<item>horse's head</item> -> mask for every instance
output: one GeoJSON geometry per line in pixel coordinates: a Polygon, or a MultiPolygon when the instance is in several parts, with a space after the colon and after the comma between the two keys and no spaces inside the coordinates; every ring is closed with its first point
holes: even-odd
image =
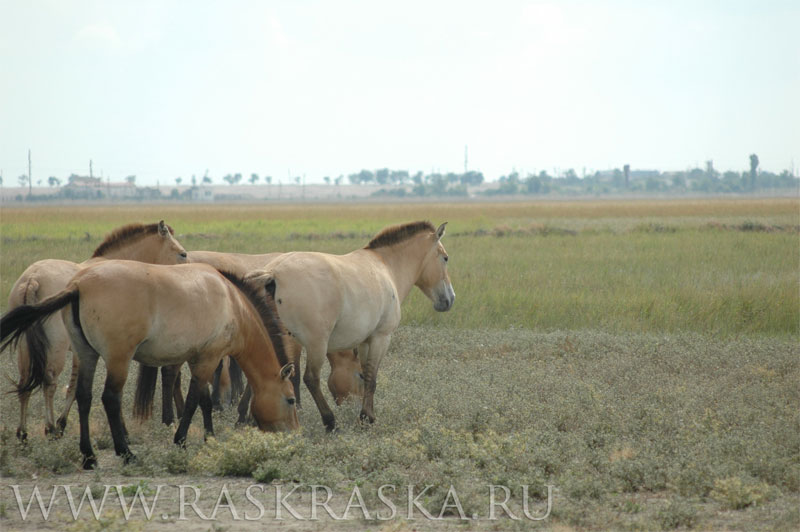
{"type": "Polygon", "coordinates": [[[154,258],[153,263],[158,264],[181,264],[187,262],[187,253],[185,249],[174,237],[172,229],[161,220],[158,225],[158,234],[154,242],[154,248],[152,251],[154,258]]]}
{"type": "Polygon", "coordinates": [[[364,393],[364,379],[361,366],[356,350],[346,350],[342,351],[331,352],[327,354],[331,367],[331,372],[328,379],[328,387],[337,405],[341,405],[347,398],[363,397],[364,393]]]}
{"type": "Polygon", "coordinates": [[[448,255],[440,240],[445,234],[446,221],[433,233],[429,237],[430,249],[424,260],[421,273],[417,280],[416,285],[433,303],[435,310],[442,312],[450,310],[454,304],[455,294],[447,271],[448,255]]]}
{"type": "Polygon", "coordinates": [[[281,368],[279,373],[259,387],[258,391],[254,390],[254,394],[251,404],[251,412],[259,428],[264,431],[285,431],[299,429],[300,425],[297,415],[295,394],[291,379],[295,371],[293,363],[288,363],[281,368]]]}

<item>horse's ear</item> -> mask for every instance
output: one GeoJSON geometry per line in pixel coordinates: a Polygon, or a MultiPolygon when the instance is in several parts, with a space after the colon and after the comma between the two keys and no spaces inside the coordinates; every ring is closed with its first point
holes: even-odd
{"type": "Polygon", "coordinates": [[[158,225],[159,235],[163,237],[165,237],[169,235],[170,231],[169,232],[169,227],[165,224],[164,220],[160,220],[158,225]]]}
{"type": "Polygon", "coordinates": [[[445,232],[445,227],[447,224],[447,222],[443,222],[439,227],[436,232],[437,236],[437,240],[439,240],[444,236],[445,232]]]}
{"type": "Polygon", "coordinates": [[[290,362],[282,367],[280,373],[281,379],[285,380],[294,376],[295,369],[294,368],[294,364],[290,362]]]}

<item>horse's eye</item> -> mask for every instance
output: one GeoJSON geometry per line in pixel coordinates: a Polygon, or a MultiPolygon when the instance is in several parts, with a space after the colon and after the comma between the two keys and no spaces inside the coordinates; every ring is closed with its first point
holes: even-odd
{"type": "Polygon", "coordinates": [[[184,250],[184,252],[181,252],[180,255],[181,258],[185,259],[187,258],[187,254],[184,250]]]}
{"type": "Polygon", "coordinates": [[[295,404],[296,403],[296,399],[294,397],[291,397],[287,398],[287,401],[290,406],[295,404]]]}
{"type": "Polygon", "coordinates": [[[443,258],[446,263],[449,261],[449,258],[446,254],[443,258]]]}

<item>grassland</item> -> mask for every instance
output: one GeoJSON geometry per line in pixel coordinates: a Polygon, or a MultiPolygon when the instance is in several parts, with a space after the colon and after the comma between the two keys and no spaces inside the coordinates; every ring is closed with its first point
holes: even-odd
{"type": "MultiPolygon", "coordinates": [[[[257,252],[309,249],[342,253],[360,246],[386,224],[417,219],[450,222],[445,239],[457,301],[453,311],[439,315],[417,291],[404,304],[404,319],[379,374],[375,425],[366,429],[356,424],[357,406],[347,404],[336,411],[343,428],[339,436],[326,436],[309,396],[303,391],[302,432],[288,437],[233,430],[233,412],[217,414],[218,441],[203,445],[201,431],[193,426],[187,452],[172,448],[171,430],[154,422],[131,426],[132,448],[141,456],[137,465],[123,467],[109,448],[110,437],[99,400],[92,411],[93,433],[101,450],[99,473],[79,473],[75,412],[64,439],[46,442],[40,433],[41,397],[33,400],[30,443],[24,447],[12,442],[18,407],[12,396],[2,396],[3,447],[0,462],[5,483],[47,486],[55,484],[191,484],[206,487],[200,505],[213,506],[221,484],[230,483],[234,501],[244,502],[244,487],[256,481],[329,485],[339,496],[333,507],[340,514],[354,485],[361,487],[367,506],[375,507],[378,485],[433,486],[422,503],[437,514],[452,484],[467,515],[478,514],[479,520],[427,520],[287,522],[289,528],[313,530],[332,525],[342,529],[528,529],[531,521],[486,521],[487,484],[508,485],[518,503],[522,483],[536,491],[539,509],[544,485],[555,486],[552,514],[539,529],[688,529],[793,530],[800,526],[800,392],[800,296],[798,289],[800,202],[795,199],[571,202],[381,205],[284,205],[1,209],[1,292],[6,295],[17,276],[32,261],[50,256],[83,261],[110,229],[125,222],[167,220],[186,248],[257,252]]],[[[21,522],[10,489],[0,493],[0,527],[31,528],[34,524],[21,522]]],[[[156,519],[145,528],[208,528],[216,523],[156,519]]],[[[0,362],[4,373],[15,375],[15,361],[6,353],[0,362]]],[[[126,523],[112,515],[113,526],[134,529],[142,523],[126,523]]],[[[73,529],[91,529],[92,521],[77,521],[73,529]]],[[[251,523],[221,521],[237,530],[251,523]]],[[[102,368],[95,383],[100,395],[102,368]]]]}

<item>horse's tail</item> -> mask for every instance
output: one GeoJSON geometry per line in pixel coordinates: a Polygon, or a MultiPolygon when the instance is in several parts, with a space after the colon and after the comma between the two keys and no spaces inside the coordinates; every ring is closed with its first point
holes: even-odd
{"type": "Polygon", "coordinates": [[[152,414],[156,386],[158,374],[158,367],[150,366],[139,364],[139,372],[137,380],[133,409],[133,415],[137,420],[142,421],[149,419],[152,414]]]}
{"type": "Polygon", "coordinates": [[[33,391],[44,383],[46,373],[47,355],[49,344],[42,323],[52,314],[69,304],[78,302],[79,292],[77,286],[72,286],[36,304],[24,304],[13,309],[0,319],[0,351],[4,350],[11,345],[16,345],[22,335],[25,334],[29,354],[30,370],[26,379],[22,379],[16,386],[16,392],[21,393],[33,391]]]}
{"type": "Polygon", "coordinates": [[[231,388],[231,398],[234,399],[239,397],[244,392],[243,372],[241,367],[233,357],[229,357],[229,372],[231,388]]]}

